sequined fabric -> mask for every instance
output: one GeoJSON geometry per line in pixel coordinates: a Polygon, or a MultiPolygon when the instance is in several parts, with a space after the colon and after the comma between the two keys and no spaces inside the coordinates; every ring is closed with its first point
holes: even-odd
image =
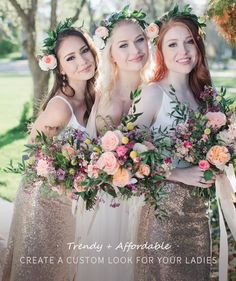
{"type": "Polygon", "coordinates": [[[178,184],[167,182],[165,187],[168,192],[168,196],[162,202],[162,206],[168,211],[169,217],[161,221],[156,219],[153,211],[149,206],[145,205],[142,210],[140,223],[138,231],[138,244],[143,244],[146,242],[149,244],[155,244],[157,241],[160,245],[163,243],[163,248],[168,244],[172,247],[169,249],[148,250],[148,249],[138,251],[136,258],[135,281],[208,281],[210,273],[210,235],[208,219],[206,215],[206,209],[203,201],[199,198],[191,194],[193,187],[182,184],[178,184]]]}
{"type": "Polygon", "coordinates": [[[71,203],[68,198],[61,196],[50,197],[41,192],[39,187],[27,187],[23,180],[22,181],[15,202],[14,213],[10,231],[7,250],[3,272],[3,281],[63,281],[72,280],[70,277],[74,269],[66,258],[71,255],[67,243],[74,241],[75,222],[71,212],[71,203]]]}

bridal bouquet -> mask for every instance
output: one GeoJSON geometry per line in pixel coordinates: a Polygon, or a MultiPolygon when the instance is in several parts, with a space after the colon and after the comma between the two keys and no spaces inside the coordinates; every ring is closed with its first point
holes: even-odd
{"type": "Polygon", "coordinates": [[[43,132],[38,132],[35,143],[25,145],[26,149],[26,153],[22,158],[23,162],[18,164],[15,168],[11,162],[9,167],[4,170],[8,172],[20,173],[24,175],[24,179],[26,183],[31,183],[31,187],[39,186],[44,188],[41,190],[47,193],[53,191],[60,195],[65,194],[69,196],[72,199],[76,190],[76,180],[79,174],[83,173],[83,158],[84,160],[83,149],[85,149],[85,143],[86,137],[84,133],[78,130],[71,128],[67,128],[60,136],[48,137],[43,132]]]}
{"type": "MultiPolygon", "coordinates": [[[[91,140],[87,140],[87,154],[88,158],[83,162],[85,174],[81,174],[78,183],[82,189],[75,194],[85,200],[87,209],[92,208],[97,201],[100,191],[107,193],[116,200],[110,205],[113,207],[119,207],[119,199],[128,199],[133,196],[140,196],[144,195],[145,201],[149,202],[157,211],[157,215],[162,215],[166,212],[160,208],[160,202],[165,193],[162,188],[161,183],[170,172],[172,161],[164,152],[169,143],[164,141],[159,143],[158,147],[154,147],[154,136],[149,129],[140,129],[133,124],[139,114],[132,113],[128,115],[122,120],[122,124],[116,129],[107,130],[104,135],[96,139],[91,140]]],[[[134,95],[139,94],[135,91],[134,95]]]]}
{"type": "MultiPolygon", "coordinates": [[[[220,93],[217,93],[216,90],[211,87],[205,87],[205,89],[201,94],[204,105],[200,107],[198,111],[191,110],[188,105],[179,102],[175,95],[175,91],[172,87],[171,92],[174,98],[173,104],[174,104],[173,110],[171,114],[175,119],[170,138],[173,158],[186,161],[194,165],[198,165],[200,169],[204,171],[204,177],[206,181],[213,177],[213,172],[218,172],[223,171],[226,165],[232,164],[236,170],[236,114],[234,101],[226,97],[226,90],[222,88],[220,93]]],[[[201,189],[201,192],[206,193],[212,193],[212,189],[205,190],[201,189]]]]}

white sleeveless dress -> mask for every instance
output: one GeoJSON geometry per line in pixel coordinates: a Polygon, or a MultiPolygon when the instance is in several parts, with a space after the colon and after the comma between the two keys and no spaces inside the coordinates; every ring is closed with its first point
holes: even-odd
{"type": "MultiPolygon", "coordinates": [[[[71,281],[74,275],[75,268],[68,263],[65,259],[73,254],[70,250],[67,243],[74,241],[75,233],[75,219],[72,214],[71,209],[71,201],[65,196],[58,196],[49,198],[41,194],[39,188],[33,188],[27,184],[27,190],[25,189],[26,185],[23,177],[14,204],[14,212],[9,235],[7,251],[4,264],[2,281],[71,281]],[[62,262],[58,262],[61,257],[62,262]]],[[[70,103],[64,98],[60,96],[55,96],[50,102],[54,99],[58,98],[62,100],[67,104],[71,111],[71,117],[66,127],[71,127],[85,132],[85,128],[78,123],[70,103]]]]}
{"type": "MultiPolygon", "coordinates": [[[[77,231],[76,235],[77,239],[77,244],[92,246],[100,245],[102,248],[101,252],[96,249],[85,249],[77,251],[77,271],[75,281],[104,281],[108,280],[117,281],[134,281],[135,255],[135,251],[133,250],[129,251],[128,253],[116,248],[117,246],[121,245],[125,246],[125,243],[130,242],[136,244],[138,223],[142,205],[143,207],[143,199],[138,198],[134,198],[128,201],[121,201],[119,207],[115,208],[110,207],[111,199],[110,197],[103,193],[100,196],[100,203],[96,206],[94,210],[87,211],[83,202],[79,199],[76,218],[77,231]]],[[[97,137],[96,126],[96,116],[98,100],[97,100],[92,109],[86,128],[88,134],[92,137],[97,137]]]]}
{"type": "MultiPolygon", "coordinates": [[[[150,244],[158,242],[171,245],[171,248],[167,250],[140,250],[137,255],[143,257],[148,257],[150,262],[146,264],[142,263],[136,264],[135,275],[135,280],[144,281],[209,281],[210,271],[210,263],[205,261],[211,257],[210,248],[210,235],[208,218],[206,215],[206,208],[202,199],[192,195],[193,186],[189,186],[181,183],[175,183],[166,181],[165,185],[165,189],[168,193],[168,197],[162,200],[162,207],[167,210],[169,217],[161,221],[156,219],[152,210],[147,204],[142,208],[141,217],[138,233],[138,244],[142,244],[146,242],[150,244]]],[[[171,98],[161,89],[163,93],[163,98],[160,110],[151,129],[162,127],[163,128],[172,126],[172,120],[169,114],[172,110],[171,98]]],[[[182,162],[175,167],[184,168],[190,165],[184,162],[182,162]]]]}

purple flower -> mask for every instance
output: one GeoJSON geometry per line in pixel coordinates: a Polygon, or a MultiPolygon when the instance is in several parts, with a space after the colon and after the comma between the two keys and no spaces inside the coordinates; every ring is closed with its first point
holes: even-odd
{"type": "Polygon", "coordinates": [[[65,174],[65,171],[63,169],[59,168],[57,171],[57,176],[59,180],[64,180],[66,172],[65,174]]]}

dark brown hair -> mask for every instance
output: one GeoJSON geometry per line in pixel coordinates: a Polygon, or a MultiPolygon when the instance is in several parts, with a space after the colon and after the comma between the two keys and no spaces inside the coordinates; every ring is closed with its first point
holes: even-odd
{"type": "Polygon", "coordinates": [[[82,31],[72,27],[59,33],[54,51],[56,57],[58,62],[58,66],[53,70],[54,76],[54,83],[52,88],[49,94],[43,102],[41,108],[44,111],[48,103],[56,94],[60,90],[64,95],[68,97],[72,97],[75,95],[75,91],[69,84],[67,80],[63,80],[63,76],[60,72],[60,68],[58,56],[58,51],[62,42],[69,36],[75,36],[81,38],[91,51],[95,61],[95,75],[87,81],[85,93],[85,97],[86,111],[84,116],[84,120],[87,121],[93,105],[95,98],[95,85],[97,74],[98,56],[91,39],[82,31]],[[64,91],[66,87],[67,91],[64,91]],[[68,96],[68,92],[70,93],[68,96]],[[63,84],[64,81],[64,86],[63,84]]]}
{"type": "Polygon", "coordinates": [[[165,64],[163,55],[162,48],[163,39],[168,30],[174,26],[178,25],[182,25],[186,27],[189,31],[193,37],[194,43],[197,49],[197,63],[193,69],[190,73],[189,77],[189,81],[190,87],[195,97],[196,101],[200,102],[200,93],[204,90],[204,86],[211,86],[212,84],[209,70],[207,65],[206,58],[205,48],[202,36],[199,32],[199,28],[197,24],[189,17],[185,16],[181,16],[172,18],[167,22],[165,22],[161,25],[159,35],[155,49],[155,64],[154,75],[152,81],[158,82],[167,76],[168,70],[165,64]]]}

